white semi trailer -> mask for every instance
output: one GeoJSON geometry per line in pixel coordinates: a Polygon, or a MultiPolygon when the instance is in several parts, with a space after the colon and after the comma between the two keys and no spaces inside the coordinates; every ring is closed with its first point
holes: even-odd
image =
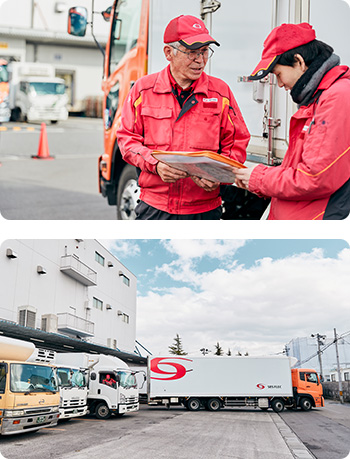
{"type": "Polygon", "coordinates": [[[315,407],[324,406],[322,387],[317,373],[313,370],[291,368],[291,359],[286,357],[200,357],[174,356],[170,357],[156,356],[149,356],[148,361],[148,403],[161,403],[166,405],[181,404],[191,411],[196,411],[203,407],[212,411],[216,411],[224,407],[247,406],[258,407],[264,410],[270,408],[277,412],[282,411],[284,407],[293,408],[301,407],[305,411],[315,407]]]}

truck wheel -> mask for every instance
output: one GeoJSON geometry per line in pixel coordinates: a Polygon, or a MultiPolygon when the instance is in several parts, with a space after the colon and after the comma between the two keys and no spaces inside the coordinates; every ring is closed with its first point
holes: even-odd
{"type": "Polygon", "coordinates": [[[19,107],[15,107],[15,108],[11,110],[10,120],[16,122],[20,120],[21,116],[21,111],[19,107]]]}
{"type": "Polygon", "coordinates": [[[96,418],[101,419],[108,419],[111,415],[111,413],[108,407],[104,402],[100,403],[96,406],[95,414],[96,418]]]}
{"type": "Polygon", "coordinates": [[[190,398],[187,402],[187,408],[191,411],[196,411],[200,409],[201,405],[201,403],[199,399],[197,398],[190,398]]]}
{"type": "Polygon", "coordinates": [[[124,168],[121,174],[119,181],[117,193],[117,220],[134,220],[136,217],[135,208],[139,201],[140,191],[137,181],[137,172],[135,167],[127,164],[124,168]]]}
{"type": "Polygon", "coordinates": [[[312,404],[310,400],[311,399],[306,398],[302,398],[300,401],[300,406],[303,411],[310,411],[312,408],[312,404]]]}
{"type": "Polygon", "coordinates": [[[281,399],[274,399],[273,401],[272,399],[271,405],[272,409],[277,413],[282,412],[284,409],[284,405],[285,407],[284,401],[281,399]]]}
{"type": "Polygon", "coordinates": [[[212,398],[208,400],[206,406],[208,410],[212,411],[216,411],[220,410],[221,406],[221,403],[219,399],[215,398],[212,398]]]}

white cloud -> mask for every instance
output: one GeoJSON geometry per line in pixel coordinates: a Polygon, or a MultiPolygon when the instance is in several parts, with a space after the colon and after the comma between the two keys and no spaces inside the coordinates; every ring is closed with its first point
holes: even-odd
{"type": "MultiPolygon", "coordinates": [[[[340,333],[345,331],[350,293],[350,249],[344,249],[337,258],[326,258],[321,250],[276,260],[265,258],[258,260],[254,266],[247,268],[238,265],[230,269],[218,269],[200,274],[196,272],[195,265],[192,260],[178,261],[162,267],[162,272],[173,278],[186,282],[186,286],[158,292],[152,291],[145,296],[138,298],[137,337],[152,353],[166,353],[177,332],[182,338],[185,351],[197,351],[204,346],[212,349],[218,340],[226,352],[229,347],[234,354],[238,350],[255,355],[282,351],[283,347],[290,339],[318,332],[332,335],[333,327],[337,327],[340,333]]],[[[178,248],[176,252],[182,256],[182,251],[178,248]]]]}
{"type": "Polygon", "coordinates": [[[176,254],[181,260],[200,258],[207,256],[211,258],[217,258],[232,257],[238,249],[244,246],[247,242],[247,240],[186,240],[173,239],[171,240],[163,240],[162,243],[165,248],[171,253],[176,254]]]}
{"type": "Polygon", "coordinates": [[[99,242],[108,250],[112,252],[115,256],[120,257],[126,256],[131,257],[139,255],[141,251],[137,241],[131,240],[100,240],[99,242]]]}

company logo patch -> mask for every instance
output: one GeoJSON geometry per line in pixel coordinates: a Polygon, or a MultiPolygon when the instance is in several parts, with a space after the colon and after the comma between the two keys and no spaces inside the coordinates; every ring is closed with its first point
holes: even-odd
{"type": "Polygon", "coordinates": [[[193,28],[200,29],[203,27],[198,23],[194,23],[196,24],[193,24],[193,28]]]}
{"type": "Polygon", "coordinates": [[[203,98],[203,107],[206,108],[213,108],[217,107],[218,101],[218,99],[216,98],[203,98]]]}
{"type": "Polygon", "coordinates": [[[257,388],[262,390],[263,389],[266,387],[264,385],[260,383],[261,384],[257,384],[257,388]]]}
{"type": "Polygon", "coordinates": [[[179,361],[177,360],[192,362],[192,360],[180,357],[176,358],[155,358],[151,360],[150,370],[154,373],[164,376],[158,377],[151,376],[151,379],[160,380],[173,380],[180,379],[185,376],[186,372],[193,371],[192,369],[186,369],[186,367],[180,363],[174,361],[179,361]],[[166,371],[160,368],[159,369],[159,365],[162,366],[166,365],[173,371],[166,371]]]}

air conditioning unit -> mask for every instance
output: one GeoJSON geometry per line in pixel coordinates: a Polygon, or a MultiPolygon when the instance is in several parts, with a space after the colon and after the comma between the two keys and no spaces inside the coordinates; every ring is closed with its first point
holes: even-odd
{"type": "Polygon", "coordinates": [[[22,306],[18,308],[18,324],[22,326],[33,328],[35,328],[36,322],[36,315],[37,311],[35,307],[29,306],[22,306]]]}
{"type": "Polygon", "coordinates": [[[6,251],[6,256],[11,259],[14,259],[18,257],[17,253],[11,249],[9,247],[6,251]]]}
{"type": "Polygon", "coordinates": [[[42,330],[49,333],[57,333],[58,319],[57,315],[53,314],[46,314],[41,316],[41,330],[42,330]]]}
{"type": "Polygon", "coordinates": [[[114,349],[117,349],[117,340],[112,338],[107,338],[107,347],[114,349]]]}

